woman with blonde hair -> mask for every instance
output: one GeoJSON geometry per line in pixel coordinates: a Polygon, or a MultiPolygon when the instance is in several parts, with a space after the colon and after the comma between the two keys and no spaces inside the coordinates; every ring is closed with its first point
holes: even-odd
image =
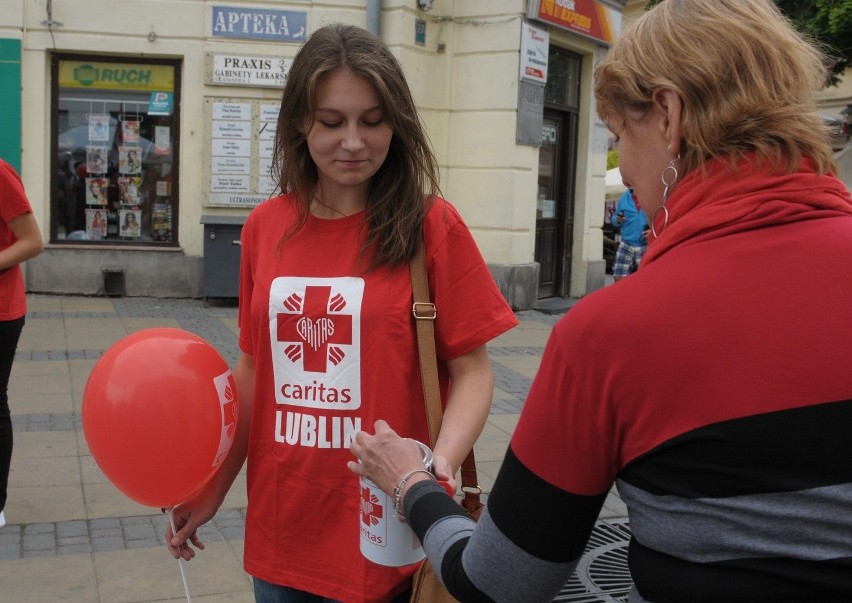
{"type": "MultiPolygon", "coordinates": [[[[627,507],[632,535],[628,562],[635,583],[629,602],[852,601],[852,437],[852,382],[847,376],[852,344],[849,304],[852,288],[852,198],[836,176],[827,137],[811,99],[826,77],[822,54],[796,33],[770,0],[664,0],[627,29],[595,70],[595,96],[599,115],[619,138],[620,168],[625,185],[634,189],[653,229],[639,272],[580,301],[555,327],[480,523],[474,524],[440,488],[421,475],[408,480],[401,492],[404,513],[451,592],[462,601],[551,601],[574,569],[613,482],[627,507]]],[[[349,466],[390,492],[415,462],[415,451],[384,422],[377,422],[375,436],[359,433],[351,449],[361,462],[349,466]]]]}
{"type": "MultiPolygon", "coordinates": [[[[358,431],[383,417],[391,420],[405,436],[429,442],[418,356],[409,263],[421,240],[424,244],[430,296],[438,309],[434,325],[445,416],[434,450],[434,467],[450,481],[480,433],[488,414],[494,385],[485,343],[517,324],[461,217],[448,202],[437,196],[437,168],[400,65],[386,47],[368,31],[349,25],[328,25],[313,33],[294,59],[282,97],[274,154],[282,194],[254,208],[242,230],[240,285],[240,356],[234,375],[240,401],[239,429],[227,460],[201,492],[175,510],[177,534],[168,533],[171,554],[191,560],[200,544],[195,530],[214,515],[246,458],[248,499],[244,567],[253,578],[257,602],[327,602],[376,603],[408,601],[414,565],[387,568],[367,560],[359,550],[362,501],[358,479],[347,470],[348,446],[358,431]]],[[[363,517],[396,521],[390,508],[363,517]]]]}

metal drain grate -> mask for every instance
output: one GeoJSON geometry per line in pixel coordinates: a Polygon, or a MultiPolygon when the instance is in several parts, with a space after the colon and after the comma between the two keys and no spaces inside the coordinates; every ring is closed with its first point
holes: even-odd
{"type": "Polygon", "coordinates": [[[630,534],[628,519],[613,519],[598,522],[592,532],[588,544],[574,574],[553,601],[561,603],[626,603],[633,583],[627,564],[627,557],[630,534]]]}

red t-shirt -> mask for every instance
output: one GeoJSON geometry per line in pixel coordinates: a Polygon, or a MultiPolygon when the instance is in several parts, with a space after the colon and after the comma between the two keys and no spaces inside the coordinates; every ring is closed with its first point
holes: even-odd
{"type": "MultiPolygon", "coordinates": [[[[371,431],[375,420],[384,418],[399,434],[428,442],[415,330],[411,311],[412,295],[408,265],[363,272],[370,258],[358,256],[366,226],[363,213],[329,221],[310,216],[301,231],[279,248],[279,240],[296,218],[293,199],[287,195],[264,202],[252,212],[243,228],[240,295],[240,349],[255,357],[255,390],[248,460],[248,507],[244,569],[253,576],[345,602],[381,602],[404,589],[414,567],[386,568],[367,561],[359,551],[359,493],[357,477],[347,469],[350,441],[360,429],[371,431]]],[[[447,389],[446,361],[470,352],[518,323],[498,289],[466,225],[451,204],[439,199],[426,217],[424,236],[431,297],[437,307],[436,344],[443,391],[447,389]]]]}
{"type": "MultiPolygon", "coordinates": [[[[0,159],[0,250],[8,248],[17,240],[8,223],[22,214],[32,212],[31,206],[26,196],[24,188],[20,178],[12,166],[0,159]]],[[[26,303],[25,288],[20,267],[17,265],[0,272],[0,320],[6,321],[18,319],[26,314],[26,303]]]]}

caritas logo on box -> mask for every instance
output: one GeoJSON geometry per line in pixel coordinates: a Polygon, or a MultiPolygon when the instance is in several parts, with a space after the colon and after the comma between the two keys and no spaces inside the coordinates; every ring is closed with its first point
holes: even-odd
{"type": "Polygon", "coordinates": [[[360,509],[361,526],[360,524],[361,537],[373,544],[377,546],[387,546],[387,523],[385,515],[385,508],[381,503],[386,501],[386,497],[383,492],[380,497],[373,488],[362,482],[361,486],[360,509]]]}

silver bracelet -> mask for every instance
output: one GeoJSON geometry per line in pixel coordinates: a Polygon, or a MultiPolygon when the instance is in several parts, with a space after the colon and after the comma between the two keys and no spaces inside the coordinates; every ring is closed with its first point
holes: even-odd
{"type": "Polygon", "coordinates": [[[399,481],[394,488],[393,493],[393,504],[394,516],[404,520],[405,518],[402,513],[400,507],[402,496],[402,490],[407,482],[414,474],[421,473],[426,473],[433,482],[437,482],[436,477],[429,471],[425,469],[415,469],[405,474],[399,481]]]}

